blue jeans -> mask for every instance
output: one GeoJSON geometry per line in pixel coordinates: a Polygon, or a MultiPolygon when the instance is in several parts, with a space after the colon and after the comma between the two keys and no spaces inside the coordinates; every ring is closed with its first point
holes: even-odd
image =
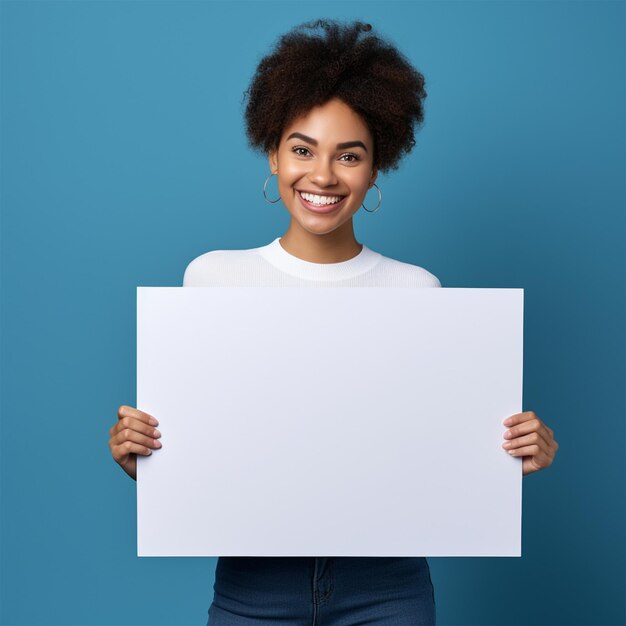
{"type": "Polygon", "coordinates": [[[390,557],[219,557],[216,569],[213,601],[209,609],[207,626],[354,626],[361,624],[384,626],[418,626],[435,624],[435,601],[428,563],[425,557],[398,558],[390,557]]]}

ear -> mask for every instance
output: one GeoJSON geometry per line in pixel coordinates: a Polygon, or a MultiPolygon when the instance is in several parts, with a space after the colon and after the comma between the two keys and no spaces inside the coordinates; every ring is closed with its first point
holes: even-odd
{"type": "Polygon", "coordinates": [[[378,170],[377,168],[373,168],[369,183],[368,188],[369,189],[373,186],[377,178],[378,174],[378,170]]]}
{"type": "Polygon", "coordinates": [[[268,154],[268,160],[270,168],[271,173],[276,173],[278,170],[278,164],[277,151],[274,149],[275,150],[271,150],[268,154]]]}

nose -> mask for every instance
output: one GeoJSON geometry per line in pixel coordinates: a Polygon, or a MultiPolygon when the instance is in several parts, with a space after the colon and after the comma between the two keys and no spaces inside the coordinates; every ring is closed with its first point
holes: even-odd
{"type": "Polygon", "coordinates": [[[319,159],[313,164],[308,176],[309,180],[314,184],[321,188],[337,184],[338,181],[332,164],[323,159],[319,159]]]}

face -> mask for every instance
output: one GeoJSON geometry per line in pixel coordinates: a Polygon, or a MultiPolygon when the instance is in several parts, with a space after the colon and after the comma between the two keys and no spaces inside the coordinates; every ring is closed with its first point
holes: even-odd
{"type": "Polygon", "coordinates": [[[351,219],[360,207],[368,190],[376,180],[377,172],[373,167],[373,139],[367,126],[361,117],[340,99],[334,99],[321,106],[316,107],[290,124],[283,132],[278,150],[269,154],[270,171],[278,174],[278,188],[282,200],[291,215],[293,228],[299,228],[316,235],[324,235],[342,228],[352,228],[351,219]]]}

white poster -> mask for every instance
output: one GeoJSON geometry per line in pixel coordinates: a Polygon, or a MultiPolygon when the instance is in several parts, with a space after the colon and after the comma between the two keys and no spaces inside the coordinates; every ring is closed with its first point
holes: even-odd
{"type": "Polygon", "coordinates": [[[157,417],[163,447],[137,459],[138,556],[521,556],[521,461],[502,450],[505,417],[522,411],[523,289],[316,288],[225,288],[139,287],[137,295],[137,407],[157,417]]]}

